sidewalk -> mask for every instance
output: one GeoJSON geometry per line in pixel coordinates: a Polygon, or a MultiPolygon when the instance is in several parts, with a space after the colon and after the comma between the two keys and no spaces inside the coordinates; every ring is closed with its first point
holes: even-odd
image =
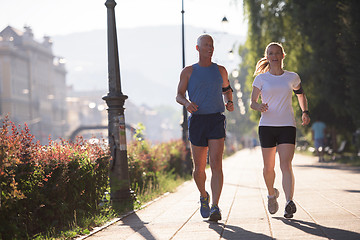
{"type": "MultiPolygon", "coordinates": [[[[281,174],[277,157],[276,170],[277,176],[275,186],[280,190],[279,205],[279,210],[275,215],[270,215],[267,210],[266,189],[262,176],[262,159],[260,149],[254,150],[243,150],[224,160],[224,186],[219,205],[222,211],[222,220],[217,223],[213,223],[202,219],[199,212],[199,194],[193,180],[184,184],[175,192],[162,197],[145,208],[134,213],[87,237],[81,238],[86,240],[111,239],[178,239],[182,240],[245,239],[360,239],[360,168],[351,168],[329,163],[318,163],[316,158],[296,154],[294,160],[294,171],[296,183],[294,199],[298,209],[293,219],[289,220],[283,217],[285,201],[281,185],[281,174]]],[[[207,188],[210,193],[210,172],[208,172],[207,188]]]]}

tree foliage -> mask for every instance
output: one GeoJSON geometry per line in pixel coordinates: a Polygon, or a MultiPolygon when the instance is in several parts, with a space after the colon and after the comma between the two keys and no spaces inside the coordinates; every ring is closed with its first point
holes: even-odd
{"type": "MultiPolygon", "coordinates": [[[[231,73],[229,78],[230,84],[234,90],[233,94],[234,112],[229,112],[225,111],[227,119],[227,131],[231,133],[235,137],[238,142],[244,141],[244,136],[250,136],[255,134],[254,127],[257,125],[250,118],[249,109],[250,111],[249,105],[250,93],[247,88],[245,83],[248,71],[248,66],[245,64],[241,64],[235,76],[231,73]]],[[[243,59],[248,53],[248,49],[244,47],[239,47],[239,54],[243,59]]]]}
{"type": "MultiPolygon", "coordinates": [[[[250,91],[253,80],[253,74],[257,60],[263,57],[265,47],[269,43],[274,41],[282,43],[287,54],[285,60],[285,69],[296,72],[300,75],[308,99],[312,120],[323,119],[327,124],[343,134],[348,134],[360,127],[360,112],[355,104],[360,100],[360,96],[357,92],[360,86],[358,78],[360,71],[355,65],[360,57],[360,31],[359,20],[360,1],[351,0],[251,0],[244,0],[244,11],[249,24],[247,40],[243,47],[248,49],[247,55],[243,57],[243,65],[247,65],[248,70],[246,80],[247,90],[250,91]]],[[[299,106],[294,111],[299,112],[299,106]]]]}

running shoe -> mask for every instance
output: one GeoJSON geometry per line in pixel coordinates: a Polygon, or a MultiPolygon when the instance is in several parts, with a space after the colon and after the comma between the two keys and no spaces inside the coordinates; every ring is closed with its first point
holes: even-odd
{"type": "Polygon", "coordinates": [[[275,193],[275,195],[273,196],[268,196],[268,212],[269,210],[270,214],[274,214],[278,211],[279,207],[277,200],[277,199],[279,196],[279,191],[275,188],[274,187],[275,193]]]}
{"type": "Polygon", "coordinates": [[[294,213],[295,213],[297,209],[296,210],[296,206],[295,204],[292,200],[288,202],[285,208],[284,217],[287,218],[292,218],[294,213]]]}
{"type": "Polygon", "coordinates": [[[221,213],[219,207],[216,205],[212,205],[210,212],[209,221],[216,221],[221,220],[221,213]]]}
{"type": "Polygon", "coordinates": [[[210,214],[210,210],[209,203],[210,198],[208,192],[206,192],[207,196],[208,197],[200,197],[200,204],[201,202],[200,210],[201,216],[204,218],[208,218],[210,214]]]}

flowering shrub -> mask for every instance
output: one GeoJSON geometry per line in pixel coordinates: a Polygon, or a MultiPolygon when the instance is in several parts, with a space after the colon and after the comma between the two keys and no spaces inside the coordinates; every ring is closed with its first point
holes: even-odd
{"type": "Polygon", "coordinates": [[[108,172],[109,154],[102,144],[92,144],[79,138],[73,143],[64,141],[56,142],[49,139],[49,145],[43,146],[34,142],[34,137],[30,134],[27,126],[20,130],[6,118],[0,131],[0,213],[0,239],[21,239],[54,227],[65,226],[70,222],[76,222],[76,218],[99,211],[98,206],[102,196],[108,186],[108,172]]]}
{"type": "MultiPolygon", "coordinates": [[[[13,123],[5,119],[0,126],[0,239],[27,239],[50,229],[56,229],[73,224],[77,225],[77,220],[101,211],[100,202],[104,193],[109,187],[108,174],[110,155],[104,142],[95,144],[78,137],[75,142],[70,143],[64,140],[58,141],[49,140],[49,145],[43,146],[35,141],[27,126],[17,128],[13,123]]],[[[184,144],[181,140],[158,144],[153,146],[147,141],[137,138],[141,141],[134,141],[128,144],[128,157],[130,181],[131,187],[138,195],[159,184],[159,173],[172,173],[176,175],[183,175],[183,167],[186,152],[184,144]]]]}
{"type": "Polygon", "coordinates": [[[180,176],[184,174],[183,169],[186,151],[185,146],[181,140],[172,141],[152,146],[148,141],[144,140],[140,141],[134,141],[128,144],[128,159],[131,188],[138,194],[151,187],[158,185],[158,173],[164,172],[173,173],[180,176]]]}

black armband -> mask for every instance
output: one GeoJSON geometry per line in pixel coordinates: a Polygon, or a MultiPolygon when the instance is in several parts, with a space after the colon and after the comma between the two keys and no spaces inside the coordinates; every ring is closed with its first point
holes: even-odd
{"type": "Polygon", "coordinates": [[[301,83],[300,82],[300,87],[298,90],[294,90],[292,91],[296,94],[303,94],[304,93],[301,83]]]}
{"type": "Polygon", "coordinates": [[[222,92],[226,92],[230,89],[233,93],[233,90],[230,85],[230,83],[227,87],[223,88],[222,87],[222,92]]]}

